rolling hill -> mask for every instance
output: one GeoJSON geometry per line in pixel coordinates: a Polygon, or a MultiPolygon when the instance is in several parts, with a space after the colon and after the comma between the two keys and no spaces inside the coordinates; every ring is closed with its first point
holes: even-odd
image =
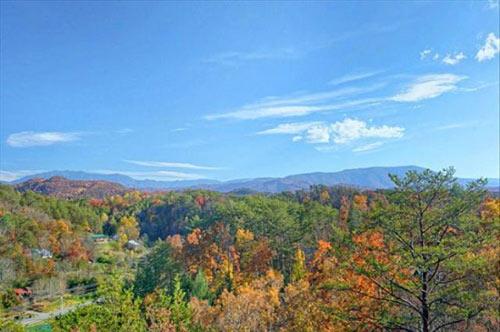
{"type": "Polygon", "coordinates": [[[111,195],[122,194],[131,190],[120,184],[106,181],[82,180],[72,180],[59,176],[54,176],[48,179],[38,178],[30,179],[24,182],[15,185],[16,189],[22,192],[30,190],[39,193],[58,197],[59,198],[103,198],[111,195]]]}

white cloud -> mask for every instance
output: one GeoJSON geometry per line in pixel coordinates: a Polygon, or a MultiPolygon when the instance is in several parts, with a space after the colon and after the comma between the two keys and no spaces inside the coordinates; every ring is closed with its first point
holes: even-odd
{"type": "Polygon", "coordinates": [[[0,170],[0,181],[4,181],[8,182],[13,181],[26,176],[43,172],[43,170],[20,170],[12,171],[0,170]]]}
{"type": "Polygon", "coordinates": [[[380,73],[382,71],[374,71],[370,72],[359,73],[353,73],[345,75],[341,77],[334,79],[329,82],[329,84],[334,85],[338,85],[352,82],[364,79],[369,78],[376,75],[380,73]]]}
{"type": "MultiPolygon", "coordinates": [[[[455,65],[459,63],[463,60],[466,59],[466,55],[462,52],[458,52],[454,54],[450,54],[450,53],[443,57],[442,62],[448,65],[455,65]]],[[[420,58],[421,60],[430,59],[434,61],[438,61],[440,58],[440,54],[436,52],[434,52],[430,49],[427,49],[420,52],[420,58]]]]}
{"type": "Polygon", "coordinates": [[[177,168],[186,169],[209,170],[219,170],[222,168],[216,167],[206,166],[202,166],[189,163],[168,162],[158,161],[147,161],[129,160],[125,160],[125,162],[141,166],[154,167],[164,167],[177,168]]]}
{"type": "Polygon", "coordinates": [[[241,63],[262,60],[288,59],[292,59],[297,57],[301,54],[296,49],[292,48],[280,48],[280,49],[253,51],[244,52],[238,51],[232,51],[220,53],[212,56],[202,61],[207,64],[228,65],[233,66],[241,63]]]}
{"type": "Polygon", "coordinates": [[[263,118],[280,117],[291,117],[304,116],[309,114],[353,107],[364,105],[380,101],[380,99],[370,98],[355,100],[344,100],[349,96],[362,94],[374,91],[380,88],[382,84],[377,84],[371,86],[362,88],[352,87],[330,91],[281,97],[268,97],[253,103],[244,106],[232,112],[216,114],[211,114],[204,117],[208,120],[227,119],[252,120],[263,118]]]}
{"type": "Polygon", "coordinates": [[[420,59],[423,60],[427,58],[427,57],[431,55],[432,51],[431,49],[426,49],[420,52],[420,59]]]}
{"type": "Polygon", "coordinates": [[[437,97],[443,94],[457,89],[456,84],[465,79],[467,77],[451,74],[433,74],[429,75],[425,75],[420,77],[404,91],[388,99],[399,102],[417,102],[423,100],[437,97]]]}
{"type": "Polygon", "coordinates": [[[302,122],[300,123],[287,123],[281,124],[276,127],[258,132],[258,135],[290,134],[302,134],[300,135],[295,135],[291,140],[295,142],[300,141],[305,139],[309,143],[329,143],[329,128],[322,122],[302,122]]]}
{"type": "Polygon", "coordinates": [[[450,65],[455,65],[459,63],[466,58],[466,57],[463,52],[459,52],[454,55],[447,54],[443,59],[443,63],[450,65]]]}
{"type": "Polygon", "coordinates": [[[317,125],[310,127],[306,132],[306,141],[309,143],[329,143],[330,139],[330,130],[331,129],[326,126],[321,125],[317,125]]]}
{"type": "Polygon", "coordinates": [[[308,143],[316,144],[325,143],[346,144],[360,139],[373,138],[399,138],[403,136],[404,132],[404,128],[396,126],[389,126],[385,125],[379,126],[369,126],[366,122],[354,119],[346,118],[347,119],[330,124],[314,122],[296,123],[281,124],[274,128],[259,132],[260,135],[283,134],[291,134],[295,135],[292,140],[297,141],[304,140],[308,143]]]}
{"type": "Polygon", "coordinates": [[[494,33],[489,33],[483,46],[477,53],[475,57],[479,62],[492,59],[494,58],[496,54],[498,54],[500,50],[500,38],[496,37],[494,33]]]}
{"type": "Polygon", "coordinates": [[[396,126],[393,127],[385,125],[381,126],[375,126],[369,127],[365,122],[358,120],[348,118],[340,122],[336,122],[330,126],[333,133],[333,141],[338,144],[344,144],[362,138],[399,138],[403,136],[404,128],[396,126]]]}
{"type": "Polygon", "coordinates": [[[296,134],[301,133],[313,126],[322,124],[322,122],[302,122],[300,123],[288,123],[280,124],[276,127],[258,132],[257,134],[260,135],[283,134],[296,134]]]}
{"type": "Polygon", "coordinates": [[[360,146],[353,149],[353,152],[363,152],[373,150],[383,145],[383,142],[375,142],[373,143],[372,143],[360,146]]]}
{"type": "Polygon", "coordinates": [[[7,139],[7,144],[13,147],[21,147],[42,146],[46,146],[54,144],[79,140],[81,136],[81,133],[71,132],[41,132],[25,131],[23,132],[15,133],[10,135],[7,139]]]}
{"type": "Polygon", "coordinates": [[[95,170],[94,173],[109,174],[121,174],[126,175],[138,180],[147,180],[168,181],[191,180],[202,179],[207,178],[203,175],[190,173],[171,171],[160,170],[162,171],[146,172],[125,171],[113,170],[95,170]]]}

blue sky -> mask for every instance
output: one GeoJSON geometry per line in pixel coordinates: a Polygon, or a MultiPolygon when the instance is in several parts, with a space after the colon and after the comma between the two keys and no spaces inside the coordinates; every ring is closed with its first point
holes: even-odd
{"type": "Polygon", "coordinates": [[[461,177],[499,177],[499,10],[497,1],[427,2],[292,2],[184,3],[166,2],[5,2],[1,2],[0,179],[7,180],[40,171],[68,169],[107,173],[116,172],[139,178],[170,180],[204,178],[225,179],[272,176],[373,166],[418,165],[435,169],[454,166],[461,177]]]}

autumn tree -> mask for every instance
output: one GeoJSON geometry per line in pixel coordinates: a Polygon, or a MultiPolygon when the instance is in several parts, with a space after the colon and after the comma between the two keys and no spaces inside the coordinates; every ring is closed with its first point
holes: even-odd
{"type": "Polygon", "coordinates": [[[139,236],[139,232],[137,220],[132,216],[125,216],[120,219],[120,221],[117,234],[118,234],[119,240],[121,244],[125,244],[126,242],[130,240],[137,239],[139,236]]]}
{"type": "Polygon", "coordinates": [[[215,304],[214,310],[209,311],[212,316],[211,320],[218,331],[271,331],[278,318],[278,311],[280,304],[279,292],[283,284],[283,277],[276,271],[270,270],[263,276],[253,280],[250,284],[241,286],[232,292],[225,289],[215,304]]]}
{"type": "Polygon", "coordinates": [[[292,267],[292,272],[290,278],[293,282],[301,280],[305,276],[307,272],[305,264],[305,257],[304,253],[301,249],[297,249],[295,253],[293,266],[292,267]]]}

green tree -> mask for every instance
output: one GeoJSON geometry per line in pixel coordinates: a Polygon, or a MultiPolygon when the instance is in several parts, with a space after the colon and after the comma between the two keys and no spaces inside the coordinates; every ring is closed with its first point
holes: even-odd
{"type": "Polygon", "coordinates": [[[99,286],[97,294],[102,301],[102,304],[93,304],[81,307],[56,319],[53,325],[55,331],[121,331],[125,332],[132,331],[146,331],[146,323],[141,313],[140,301],[134,298],[133,294],[130,289],[125,289],[123,281],[116,275],[112,275],[109,279],[105,281],[99,286]]]}
{"type": "Polygon", "coordinates": [[[171,297],[169,306],[171,313],[172,321],[179,330],[189,326],[191,321],[192,314],[188,303],[186,300],[186,294],[181,285],[181,279],[179,275],[176,275],[174,279],[174,286],[173,293],[171,297]]]}
{"type": "Polygon", "coordinates": [[[171,247],[168,243],[162,241],[157,243],[153,248],[151,252],[142,259],[138,266],[134,288],[135,295],[143,296],[152,292],[158,288],[169,290],[173,289],[173,281],[175,276],[181,272],[181,266],[173,257],[173,251],[171,247]]]}
{"type": "Polygon", "coordinates": [[[210,300],[212,296],[211,292],[210,291],[208,283],[204,272],[203,269],[199,269],[194,279],[191,284],[191,296],[195,297],[201,300],[210,300]]]}
{"type": "Polygon", "coordinates": [[[465,188],[461,187],[453,177],[455,171],[451,168],[437,173],[428,170],[421,173],[408,172],[404,178],[391,176],[396,188],[389,196],[389,204],[376,208],[372,215],[373,224],[368,226],[381,230],[388,248],[391,263],[384,264],[374,260],[360,270],[381,292],[380,302],[392,304],[395,310],[380,318],[380,323],[385,327],[413,331],[433,332],[451,328],[457,324],[470,322],[490,306],[494,305],[495,300],[483,285],[494,273],[480,254],[485,245],[494,241],[494,235],[481,233],[481,223],[477,215],[482,200],[484,196],[483,182],[479,181],[470,184],[465,188]],[[403,278],[390,273],[387,265],[397,263],[401,271],[405,272],[407,277],[403,278]]]}

